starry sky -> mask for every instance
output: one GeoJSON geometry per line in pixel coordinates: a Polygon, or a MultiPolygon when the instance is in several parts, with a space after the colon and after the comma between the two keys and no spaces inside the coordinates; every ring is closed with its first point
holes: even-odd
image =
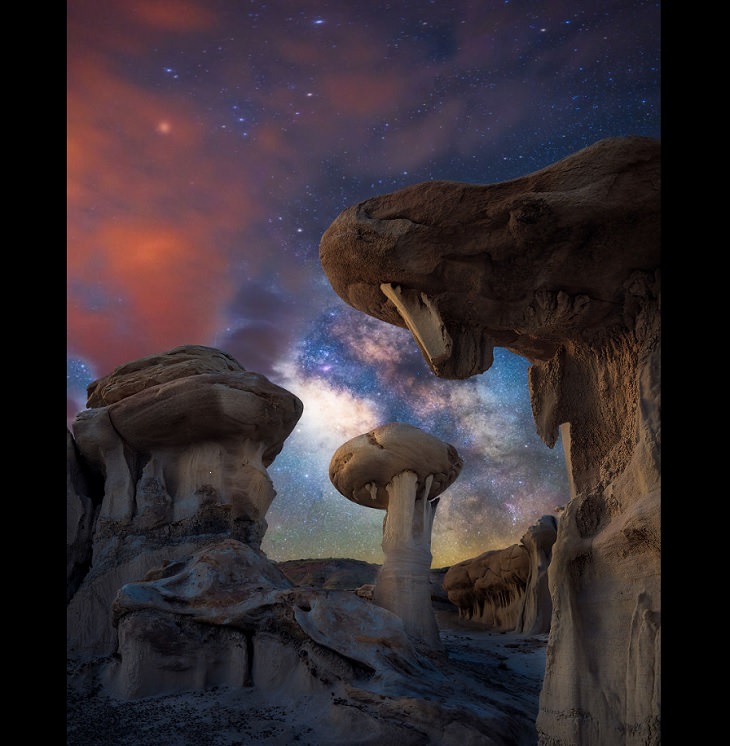
{"type": "Polygon", "coordinates": [[[303,400],[303,415],[269,470],[277,495],[268,512],[262,548],[272,560],[342,557],[382,563],[382,512],[350,503],[329,483],[328,468],[332,454],[343,442],[390,420],[411,423],[455,446],[465,462],[459,478],[440,498],[432,536],[433,567],[442,567],[518,542],[529,527],[567,502],[569,489],[561,442],[551,450],[537,437],[528,394],[526,360],[497,347],[493,368],[464,382],[435,379],[409,333],[353,310],[332,291],[318,258],[320,236],[343,209],[373,196],[437,178],[485,185],[527,175],[607,136],[640,135],[660,138],[660,3],[637,0],[553,0],[549,3],[508,0],[316,0],[69,0],[67,7],[67,426],[86,405],[86,385],[128,361],[184,344],[215,346],[303,400]]]}

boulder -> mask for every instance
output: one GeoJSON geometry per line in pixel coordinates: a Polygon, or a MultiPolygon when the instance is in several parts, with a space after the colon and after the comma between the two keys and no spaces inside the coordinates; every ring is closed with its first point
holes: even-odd
{"type": "MultiPolygon", "coordinates": [[[[258,550],[231,538],[210,543],[184,560],[172,561],[150,571],[142,580],[123,585],[113,601],[113,620],[120,636],[117,653],[106,661],[100,679],[104,694],[126,704],[141,703],[143,714],[176,695],[222,692],[216,712],[233,711],[239,724],[257,716],[270,717],[277,710],[298,713],[291,725],[310,731],[303,743],[358,743],[373,746],[379,743],[514,746],[527,746],[534,739],[534,727],[525,711],[525,678],[514,674],[512,689],[484,690],[485,673],[451,668],[447,657],[424,648],[408,634],[398,616],[350,591],[295,586],[258,550]],[[225,707],[234,698],[238,705],[225,707]]],[[[239,725],[224,739],[204,742],[223,743],[244,735],[239,725]]],[[[158,737],[165,718],[158,718],[154,734],[158,737]]]]}

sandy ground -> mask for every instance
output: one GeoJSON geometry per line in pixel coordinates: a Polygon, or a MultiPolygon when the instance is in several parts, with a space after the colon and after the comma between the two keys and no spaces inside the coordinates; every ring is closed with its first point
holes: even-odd
{"type": "MultiPolygon", "coordinates": [[[[83,672],[75,669],[68,674],[66,746],[247,746],[252,743],[273,746],[329,746],[372,743],[373,718],[362,718],[362,728],[370,731],[370,736],[359,739],[358,714],[350,703],[338,708],[331,707],[338,701],[323,701],[321,693],[292,700],[280,699],[277,706],[255,689],[218,687],[210,690],[128,701],[112,700],[98,691],[89,678],[80,686],[73,685],[84,680],[83,672]],[[326,720],[331,720],[333,711],[341,711],[340,728],[343,722],[352,723],[352,734],[346,741],[331,735],[326,720]]],[[[488,707],[513,707],[533,722],[537,714],[539,694],[544,674],[547,634],[532,636],[491,631],[460,619],[456,613],[438,611],[437,617],[450,664],[455,677],[466,676],[479,687],[483,686],[484,699],[488,707]]],[[[403,746],[426,743],[404,727],[402,736],[395,739],[391,733],[379,741],[380,746],[403,746]]]]}

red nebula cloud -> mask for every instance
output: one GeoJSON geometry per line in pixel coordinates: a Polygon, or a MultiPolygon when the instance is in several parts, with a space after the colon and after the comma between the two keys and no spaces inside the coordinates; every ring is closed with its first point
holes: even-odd
{"type": "Polygon", "coordinates": [[[68,326],[73,329],[78,353],[90,355],[104,370],[140,356],[185,343],[203,343],[213,337],[220,320],[215,312],[220,297],[231,295],[223,259],[212,251],[201,254],[200,245],[183,227],[175,228],[160,223],[116,224],[110,222],[95,233],[92,242],[78,246],[70,256],[69,274],[75,288],[69,293],[68,326]],[[94,288],[104,285],[104,297],[94,298],[94,288]]]}
{"type": "Polygon", "coordinates": [[[155,30],[188,33],[192,31],[206,30],[216,25],[220,21],[215,11],[211,11],[197,3],[192,3],[185,0],[156,0],[152,3],[147,0],[133,1],[123,4],[130,18],[136,22],[145,24],[155,30]]]}
{"type": "Polygon", "coordinates": [[[236,237],[252,278],[268,259],[257,255],[246,235],[247,225],[261,217],[258,180],[240,168],[225,152],[215,157],[206,151],[207,130],[193,104],[170,95],[148,92],[110,71],[99,57],[70,64],[68,95],[67,179],[68,233],[67,262],[68,293],[68,330],[73,330],[71,354],[91,359],[100,376],[126,361],[186,343],[209,344],[220,327],[223,308],[231,297],[233,280],[229,267],[232,236],[236,237]]]}
{"type": "Polygon", "coordinates": [[[341,74],[331,73],[323,79],[323,88],[327,97],[331,99],[334,108],[349,117],[375,116],[380,112],[392,112],[405,93],[408,83],[407,78],[400,76],[385,76],[367,72],[354,73],[350,72],[341,74]]]}

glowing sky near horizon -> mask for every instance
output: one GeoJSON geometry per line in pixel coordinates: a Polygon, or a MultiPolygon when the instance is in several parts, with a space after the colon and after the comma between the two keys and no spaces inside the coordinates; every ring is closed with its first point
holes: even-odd
{"type": "Polygon", "coordinates": [[[549,449],[537,437],[528,396],[527,361],[498,348],[492,369],[466,381],[443,381],[432,376],[409,333],[355,311],[335,295],[318,261],[320,236],[342,209],[365,199],[433,178],[487,184],[526,175],[607,136],[628,135],[660,136],[660,4],[656,2],[477,2],[333,2],[229,0],[73,0],[67,4],[67,227],[67,425],[85,408],[87,384],[131,360],[188,343],[218,347],[303,400],[304,414],[269,471],[278,495],[269,510],[263,548],[272,560],[345,557],[381,563],[382,513],[350,503],[329,483],[327,469],[332,453],[344,441],[387,421],[408,421],[455,445],[465,462],[461,476],[440,498],[431,545],[436,568],[518,542],[529,526],[567,501],[568,484],[561,444],[549,449]]]}

